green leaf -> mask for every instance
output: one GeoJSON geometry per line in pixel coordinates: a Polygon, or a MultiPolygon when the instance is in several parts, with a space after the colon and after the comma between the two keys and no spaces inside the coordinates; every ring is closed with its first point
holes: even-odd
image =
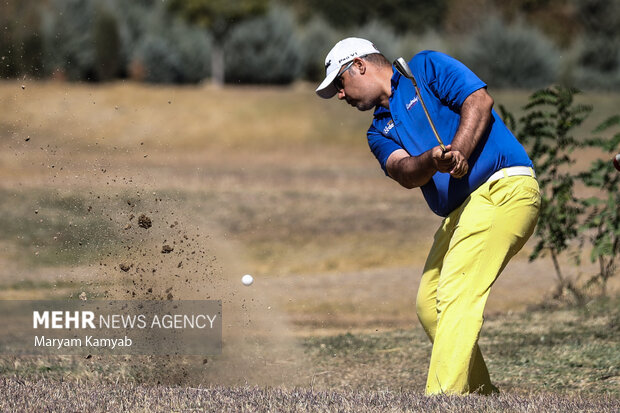
{"type": "Polygon", "coordinates": [[[620,125],[620,115],[613,115],[604,121],[595,128],[594,132],[597,133],[601,132],[615,125],[620,125]]]}

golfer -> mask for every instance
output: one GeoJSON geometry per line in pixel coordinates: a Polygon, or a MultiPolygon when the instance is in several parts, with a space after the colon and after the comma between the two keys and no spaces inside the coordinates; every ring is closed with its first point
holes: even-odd
{"type": "Polygon", "coordinates": [[[431,210],[444,218],[437,232],[425,265],[416,300],[417,315],[433,346],[426,386],[426,394],[489,394],[499,391],[491,382],[487,368],[477,343],[483,322],[483,312],[491,287],[508,262],[522,247],[531,235],[537,221],[540,204],[539,188],[527,153],[492,108],[493,100],[487,92],[485,83],[460,62],[442,53],[431,51],[420,52],[410,60],[409,65],[422,95],[417,95],[412,81],[400,74],[369,40],[348,38],[336,43],[325,59],[326,77],[315,92],[325,99],[335,96],[361,111],[374,110],[372,122],[367,133],[368,144],[384,172],[406,188],[420,187],[431,210]],[[445,147],[440,146],[422,106],[422,99],[445,147]]]}

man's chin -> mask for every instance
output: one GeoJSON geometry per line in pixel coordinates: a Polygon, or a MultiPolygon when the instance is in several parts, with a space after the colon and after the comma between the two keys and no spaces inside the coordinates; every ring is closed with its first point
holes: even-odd
{"type": "Polygon", "coordinates": [[[355,107],[360,111],[367,111],[374,108],[375,106],[373,105],[361,103],[358,103],[353,106],[355,107]]]}
{"type": "Polygon", "coordinates": [[[360,111],[367,111],[374,108],[376,106],[367,102],[359,101],[353,101],[347,100],[347,103],[352,107],[356,108],[360,111]]]}

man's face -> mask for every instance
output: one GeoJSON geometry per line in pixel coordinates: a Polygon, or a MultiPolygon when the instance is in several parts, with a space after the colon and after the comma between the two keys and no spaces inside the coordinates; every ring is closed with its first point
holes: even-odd
{"type": "Polygon", "coordinates": [[[336,79],[334,83],[338,90],[337,96],[339,100],[345,100],[347,103],[361,111],[366,111],[374,108],[378,105],[379,93],[377,85],[373,84],[372,77],[368,75],[369,65],[362,59],[356,58],[350,68],[346,69],[348,64],[339,69],[343,72],[336,79]]]}

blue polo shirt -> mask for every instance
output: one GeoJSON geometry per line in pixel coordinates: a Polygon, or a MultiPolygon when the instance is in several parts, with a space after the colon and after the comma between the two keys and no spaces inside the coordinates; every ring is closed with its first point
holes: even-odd
{"type": "MultiPolygon", "coordinates": [[[[523,147],[505,125],[493,109],[489,126],[468,160],[469,168],[468,174],[459,179],[451,177],[449,173],[435,173],[430,181],[421,188],[426,201],[433,212],[440,216],[447,216],[464,202],[470,194],[488,179],[495,171],[512,166],[533,166],[523,147]]],[[[460,108],[469,94],[487,86],[473,72],[460,62],[443,53],[431,51],[423,51],[414,56],[409,64],[431,117],[441,138],[446,145],[451,143],[460,123],[460,108]]],[[[392,92],[388,109],[377,106],[372,123],[367,133],[368,144],[387,176],[386,162],[391,153],[402,148],[413,156],[417,156],[438,145],[437,141],[429,124],[411,81],[395,70],[391,80],[392,92]]]]}

